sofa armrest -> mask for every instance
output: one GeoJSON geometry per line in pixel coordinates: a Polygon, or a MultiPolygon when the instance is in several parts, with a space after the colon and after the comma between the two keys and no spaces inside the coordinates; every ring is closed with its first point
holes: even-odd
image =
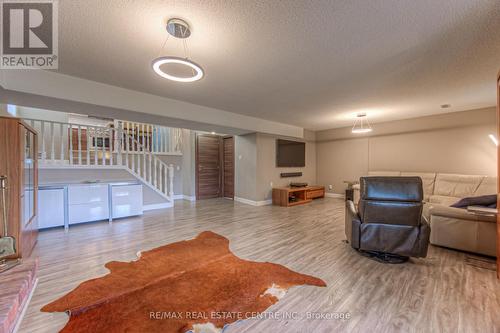
{"type": "Polygon", "coordinates": [[[494,216],[482,215],[471,213],[465,209],[450,207],[442,205],[431,204],[429,211],[429,216],[439,216],[464,220],[496,223],[496,217],[494,216]]]}

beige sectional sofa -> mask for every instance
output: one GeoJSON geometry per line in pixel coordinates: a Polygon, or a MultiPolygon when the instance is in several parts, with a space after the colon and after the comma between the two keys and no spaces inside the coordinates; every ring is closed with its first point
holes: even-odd
{"type": "MultiPolygon", "coordinates": [[[[497,193],[497,178],[484,176],[452,174],[387,171],[371,171],[368,176],[418,176],[422,178],[424,194],[424,215],[428,220],[431,226],[430,244],[432,244],[496,257],[496,218],[493,216],[477,215],[469,212],[465,209],[448,207],[465,197],[487,195],[497,193]]],[[[359,186],[354,185],[354,199],[356,203],[359,199],[359,186]]]]}

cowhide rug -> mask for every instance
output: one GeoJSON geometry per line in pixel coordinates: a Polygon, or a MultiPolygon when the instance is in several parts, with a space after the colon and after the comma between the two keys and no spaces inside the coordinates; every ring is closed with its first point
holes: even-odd
{"type": "Polygon", "coordinates": [[[109,262],[104,266],[111,271],[107,275],[84,282],[66,295],[42,308],[43,312],[68,312],[71,318],[61,332],[170,332],[181,333],[191,331],[200,332],[209,329],[219,333],[224,326],[238,320],[254,317],[278,301],[288,288],[299,285],[327,286],[323,280],[291,271],[282,265],[249,261],[238,258],[229,249],[229,240],[222,236],[208,231],[200,234],[194,239],[165,245],[139,254],[139,259],[131,262],[109,262]]]}

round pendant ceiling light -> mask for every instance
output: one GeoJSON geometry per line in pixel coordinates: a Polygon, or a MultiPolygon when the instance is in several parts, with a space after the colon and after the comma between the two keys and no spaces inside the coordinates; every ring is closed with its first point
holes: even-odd
{"type": "Polygon", "coordinates": [[[356,115],[357,118],[352,129],[352,133],[357,134],[367,133],[372,131],[372,128],[367,118],[367,117],[366,113],[360,113],[356,115]]]}
{"type": "MultiPolygon", "coordinates": [[[[200,80],[204,76],[204,72],[201,66],[188,59],[188,51],[186,39],[192,34],[188,24],[183,20],[176,18],[168,20],[166,29],[169,35],[182,40],[184,48],[185,58],[170,56],[160,56],[152,61],[152,67],[155,73],[164,78],[167,79],[178,82],[192,82],[200,80]],[[190,76],[180,76],[173,73],[169,73],[161,66],[171,64],[186,67],[193,74],[190,76]]],[[[161,53],[169,37],[168,35],[160,52],[161,53]]]]}

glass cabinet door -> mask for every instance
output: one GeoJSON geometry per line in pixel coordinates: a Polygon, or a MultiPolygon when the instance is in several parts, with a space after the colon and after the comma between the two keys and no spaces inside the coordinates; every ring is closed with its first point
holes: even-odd
{"type": "Polygon", "coordinates": [[[34,169],[34,134],[30,131],[23,127],[21,129],[24,134],[24,159],[23,163],[24,167],[24,191],[23,210],[24,220],[23,218],[24,225],[28,224],[30,220],[34,217],[35,213],[35,188],[34,184],[35,180],[34,169]]]}

